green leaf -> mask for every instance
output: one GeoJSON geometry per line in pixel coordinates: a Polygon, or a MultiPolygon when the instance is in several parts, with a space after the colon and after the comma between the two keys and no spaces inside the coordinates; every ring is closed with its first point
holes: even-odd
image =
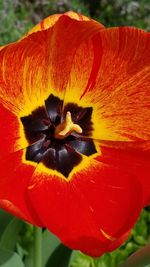
{"type": "Polygon", "coordinates": [[[30,245],[28,248],[28,254],[25,258],[24,261],[25,267],[33,267],[33,246],[30,245]]]}
{"type": "Polygon", "coordinates": [[[71,258],[72,259],[71,263],[71,267],[90,267],[91,265],[91,257],[84,254],[79,251],[73,251],[71,258]]]}
{"type": "MultiPolygon", "coordinates": [[[[45,230],[43,231],[42,240],[42,267],[46,267],[45,266],[48,260],[55,250],[60,244],[60,240],[57,237],[47,230],[45,230]]],[[[25,266],[28,267],[33,267],[33,242],[32,244],[29,248],[28,246],[28,254],[25,258],[25,266]]]]}
{"type": "Polygon", "coordinates": [[[62,244],[60,244],[55,250],[50,257],[46,265],[46,267],[51,267],[49,266],[56,267],[69,267],[70,263],[71,253],[72,255],[72,250],[66,247],[62,244]]]}
{"type": "Polygon", "coordinates": [[[1,237],[1,236],[6,227],[11,220],[12,220],[13,216],[10,214],[1,209],[0,210],[0,239],[1,237]]]}
{"type": "Polygon", "coordinates": [[[21,259],[17,253],[13,252],[8,250],[0,249],[0,266],[3,267],[24,267],[24,265],[21,259]]]}
{"type": "Polygon", "coordinates": [[[43,263],[43,267],[45,266],[49,258],[57,247],[59,244],[60,246],[60,241],[57,237],[47,230],[46,229],[43,233],[42,247],[43,263]]]}
{"type": "Polygon", "coordinates": [[[140,249],[129,257],[123,265],[120,266],[123,267],[150,267],[150,244],[147,245],[143,248],[140,249]]]}
{"type": "Polygon", "coordinates": [[[20,231],[24,224],[24,222],[18,219],[13,217],[13,219],[8,223],[3,232],[0,239],[0,248],[11,250],[14,250],[18,237],[20,231]]]}

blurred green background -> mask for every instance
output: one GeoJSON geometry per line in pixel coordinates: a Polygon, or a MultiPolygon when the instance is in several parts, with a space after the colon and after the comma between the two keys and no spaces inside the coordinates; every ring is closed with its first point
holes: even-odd
{"type": "MultiPolygon", "coordinates": [[[[69,10],[73,10],[75,11],[91,17],[101,22],[107,27],[125,25],[135,26],[150,31],[150,0],[137,0],[133,1],[127,0],[72,0],[62,0],[58,1],[54,0],[0,0],[0,45],[15,41],[30,29],[35,24],[36,24],[48,15],[56,13],[62,13],[69,10]]],[[[150,233],[150,209],[145,207],[135,227],[132,232],[128,241],[123,246],[112,253],[107,253],[99,259],[94,259],[90,257],[86,256],[79,252],[75,252],[71,263],[71,267],[115,267],[122,262],[131,254],[139,248],[145,245],[149,241],[150,233]]],[[[19,234],[17,244],[14,249],[24,257],[24,255],[28,254],[28,248],[32,242],[32,227],[24,224],[23,229],[19,234]]],[[[2,227],[0,221],[0,228],[2,227]]]]}
{"type": "Polygon", "coordinates": [[[150,30],[150,0],[137,0],[133,1],[129,0],[24,0],[0,0],[0,45],[17,40],[21,35],[30,29],[33,25],[37,23],[45,17],[51,14],[58,13],[62,13],[69,10],[73,10],[80,13],[90,16],[98,20],[106,26],[128,25],[133,26],[139,27],[145,29],[150,30]]]}

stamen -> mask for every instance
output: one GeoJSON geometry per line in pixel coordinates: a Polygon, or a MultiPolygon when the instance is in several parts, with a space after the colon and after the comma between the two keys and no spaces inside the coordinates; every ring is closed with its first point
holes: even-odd
{"type": "Polygon", "coordinates": [[[70,135],[73,132],[80,133],[78,134],[82,133],[82,129],[78,124],[74,124],[71,117],[71,113],[68,111],[66,115],[66,117],[65,121],[59,124],[55,129],[54,137],[57,139],[63,139],[70,135]]]}

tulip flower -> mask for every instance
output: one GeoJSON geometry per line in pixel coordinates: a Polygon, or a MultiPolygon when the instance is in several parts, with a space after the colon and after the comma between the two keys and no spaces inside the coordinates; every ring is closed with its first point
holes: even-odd
{"type": "Polygon", "coordinates": [[[0,201],[0,207],[20,218],[37,226],[46,227],[59,238],[68,248],[80,250],[88,255],[99,256],[106,252],[114,250],[126,240],[143,207],[150,204],[150,171],[149,167],[150,159],[150,33],[131,27],[122,27],[106,28],[99,23],[86,17],[73,12],[69,12],[64,14],[51,16],[42,21],[17,42],[1,47],[0,52],[0,201]]]}

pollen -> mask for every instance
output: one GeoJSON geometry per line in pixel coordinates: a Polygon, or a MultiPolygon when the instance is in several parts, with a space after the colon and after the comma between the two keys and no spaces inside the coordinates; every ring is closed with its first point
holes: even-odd
{"type": "Polygon", "coordinates": [[[55,129],[55,131],[54,135],[56,139],[63,139],[67,137],[73,132],[79,133],[80,134],[82,133],[82,129],[78,124],[74,124],[72,120],[71,114],[72,113],[68,111],[66,115],[65,121],[64,121],[58,125],[55,129]]]}

